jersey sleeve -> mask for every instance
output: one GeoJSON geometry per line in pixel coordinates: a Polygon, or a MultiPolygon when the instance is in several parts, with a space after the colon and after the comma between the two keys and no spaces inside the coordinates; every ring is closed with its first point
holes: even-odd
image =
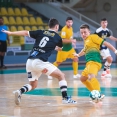
{"type": "Polygon", "coordinates": [[[29,37],[36,39],[37,39],[38,35],[40,34],[41,30],[38,30],[34,31],[29,31],[29,37]]]}
{"type": "Polygon", "coordinates": [[[59,41],[57,45],[59,47],[63,47],[62,40],[62,38],[59,38],[59,41]]]}
{"type": "Polygon", "coordinates": [[[104,41],[104,39],[103,39],[97,35],[92,35],[91,38],[93,42],[99,45],[102,45],[104,41]]]}
{"type": "Polygon", "coordinates": [[[110,31],[110,29],[107,34],[107,37],[110,37],[112,35],[110,31]]]}
{"type": "Polygon", "coordinates": [[[61,34],[61,38],[64,39],[66,38],[66,33],[65,29],[62,29],[61,34]]]}

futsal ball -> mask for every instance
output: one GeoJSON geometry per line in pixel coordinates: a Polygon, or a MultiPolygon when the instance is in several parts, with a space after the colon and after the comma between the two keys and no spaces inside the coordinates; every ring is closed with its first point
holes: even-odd
{"type": "Polygon", "coordinates": [[[91,99],[97,101],[101,96],[100,92],[97,90],[93,90],[92,92],[91,90],[90,97],[91,99]]]}

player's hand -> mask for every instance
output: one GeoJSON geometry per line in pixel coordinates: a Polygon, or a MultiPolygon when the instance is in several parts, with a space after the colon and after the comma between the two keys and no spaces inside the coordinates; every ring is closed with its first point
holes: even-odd
{"type": "Polygon", "coordinates": [[[11,34],[11,31],[9,31],[2,29],[1,31],[9,35],[11,34]]]}
{"type": "Polygon", "coordinates": [[[72,54],[76,57],[78,57],[80,56],[76,53],[74,53],[72,54]]]}
{"type": "Polygon", "coordinates": [[[72,39],[72,43],[76,43],[76,39],[72,39]]]}
{"type": "Polygon", "coordinates": [[[115,50],[115,54],[117,55],[117,50],[115,50]]]}
{"type": "Polygon", "coordinates": [[[61,48],[57,46],[55,48],[56,51],[62,51],[62,48],[61,48]]]}

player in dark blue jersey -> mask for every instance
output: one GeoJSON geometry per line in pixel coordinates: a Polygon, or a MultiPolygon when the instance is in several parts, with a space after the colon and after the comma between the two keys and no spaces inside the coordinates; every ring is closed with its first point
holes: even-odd
{"type": "Polygon", "coordinates": [[[73,104],[78,103],[70,98],[72,97],[67,96],[67,82],[66,82],[64,74],[55,66],[49,62],[48,63],[48,58],[51,54],[54,49],[61,50],[62,46],[62,41],[61,37],[57,34],[57,32],[59,28],[59,23],[56,19],[52,18],[54,19],[50,19],[48,25],[49,23],[49,30],[45,30],[27,31],[18,31],[12,32],[4,30],[3,31],[3,32],[9,34],[7,35],[12,35],[27,36],[31,37],[35,39],[35,42],[31,53],[26,63],[26,70],[28,74],[28,79],[30,83],[25,85],[20,89],[14,92],[15,94],[15,101],[16,105],[19,105],[20,103],[21,95],[26,92],[27,92],[36,88],[38,83],[38,79],[41,75],[43,73],[47,75],[49,75],[58,79],[59,80],[59,84],[61,91],[63,99],[62,102],[65,103],[71,103],[73,104]]]}
{"type": "MultiPolygon", "coordinates": [[[[100,48],[101,52],[101,55],[103,59],[106,59],[106,61],[104,65],[104,69],[101,75],[102,78],[107,77],[112,77],[110,71],[110,67],[113,60],[109,50],[106,46],[102,45],[100,48]]],[[[106,38],[108,38],[112,40],[117,41],[117,38],[113,37],[111,34],[109,29],[107,28],[108,22],[106,18],[102,18],[104,19],[101,19],[101,27],[96,30],[95,34],[96,34],[102,38],[106,40],[106,38]]]]}

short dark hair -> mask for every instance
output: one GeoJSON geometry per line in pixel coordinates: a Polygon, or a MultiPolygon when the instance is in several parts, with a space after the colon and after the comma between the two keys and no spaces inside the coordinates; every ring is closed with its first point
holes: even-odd
{"type": "Polygon", "coordinates": [[[52,17],[49,21],[48,25],[50,28],[54,28],[56,26],[54,25],[59,25],[59,23],[57,19],[53,18],[52,17]]]}
{"type": "Polygon", "coordinates": [[[107,19],[106,18],[102,18],[101,21],[107,21],[107,19]]]}
{"type": "Polygon", "coordinates": [[[80,29],[85,29],[86,28],[90,30],[90,29],[89,25],[85,24],[82,24],[80,27],[80,29]]]}
{"type": "Polygon", "coordinates": [[[66,21],[70,20],[73,20],[73,18],[71,17],[67,17],[66,20],[66,21]]]}

